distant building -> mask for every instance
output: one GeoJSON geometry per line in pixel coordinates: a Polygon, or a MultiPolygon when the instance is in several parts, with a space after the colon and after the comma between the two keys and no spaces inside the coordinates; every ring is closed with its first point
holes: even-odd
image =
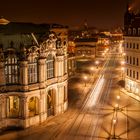
{"type": "Polygon", "coordinates": [[[67,37],[67,29],[63,26],[57,26],[42,24],[43,25],[38,25],[30,23],[21,23],[9,22],[8,23],[6,19],[7,24],[1,24],[4,20],[0,20],[0,83],[0,128],[15,127],[20,127],[25,128],[42,122],[46,120],[49,116],[56,115],[60,114],[67,110],[68,105],[67,92],[67,81],[68,77],[67,68],[67,44],[68,46],[67,37]]]}
{"type": "Polygon", "coordinates": [[[125,89],[128,91],[133,93],[133,97],[137,97],[134,95],[136,95],[140,96],[140,14],[136,14],[128,9],[130,8],[128,7],[127,6],[127,10],[124,17],[124,48],[126,55],[126,61],[125,78],[125,89]]]}
{"type": "Polygon", "coordinates": [[[68,44],[68,71],[69,79],[72,75],[73,77],[76,71],[76,61],[75,48],[76,46],[74,41],[69,41],[68,44]]]}
{"type": "Polygon", "coordinates": [[[97,38],[79,38],[75,39],[76,48],[75,49],[75,53],[76,57],[84,57],[82,56],[87,57],[95,58],[96,56],[96,52],[97,54],[96,49],[96,48],[98,40],[97,38]]]}

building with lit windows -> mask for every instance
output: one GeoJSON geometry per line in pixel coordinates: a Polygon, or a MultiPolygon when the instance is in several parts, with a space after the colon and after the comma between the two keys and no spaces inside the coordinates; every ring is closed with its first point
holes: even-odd
{"type": "Polygon", "coordinates": [[[125,59],[126,59],[125,76],[125,88],[127,91],[132,93],[135,98],[138,96],[136,95],[140,96],[140,14],[134,14],[134,13],[132,10],[131,12],[128,6],[127,11],[125,14],[124,21],[124,49],[126,54],[125,59]]]}
{"type": "Polygon", "coordinates": [[[66,111],[68,106],[67,91],[67,81],[68,77],[67,72],[67,28],[63,26],[57,25],[37,25],[29,23],[20,23],[8,22],[4,24],[2,23],[6,20],[0,19],[0,37],[0,129],[11,127],[19,127],[26,128],[36,124],[38,124],[46,120],[49,116],[56,115],[60,114],[66,111]]]}
{"type": "Polygon", "coordinates": [[[75,49],[75,53],[77,57],[84,57],[82,56],[87,57],[95,58],[96,56],[96,52],[97,54],[96,50],[98,39],[96,38],[77,38],[79,39],[75,39],[75,43],[76,45],[75,49]]]}

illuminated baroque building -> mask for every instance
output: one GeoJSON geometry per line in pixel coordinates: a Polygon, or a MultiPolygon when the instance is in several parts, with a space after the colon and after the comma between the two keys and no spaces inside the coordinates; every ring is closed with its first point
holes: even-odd
{"type": "Polygon", "coordinates": [[[3,21],[0,21],[1,25],[0,26],[0,86],[0,128],[15,127],[20,127],[25,128],[42,122],[46,120],[49,116],[53,115],[57,115],[62,113],[66,110],[68,105],[67,94],[67,36],[67,28],[60,25],[35,25],[35,24],[7,22],[7,24],[3,24],[4,19],[3,21]]]}
{"type": "Polygon", "coordinates": [[[126,55],[126,62],[125,85],[125,89],[129,92],[131,92],[133,97],[136,98],[139,96],[140,96],[140,14],[135,14],[134,12],[130,11],[129,12],[129,8],[127,8],[127,11],[124,18],[124,47],[126,48],[124,48],[126,55]]]}

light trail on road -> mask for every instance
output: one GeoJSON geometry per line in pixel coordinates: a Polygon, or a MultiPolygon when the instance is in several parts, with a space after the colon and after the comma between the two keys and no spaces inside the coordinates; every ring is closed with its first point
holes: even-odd
{"type": "Polygon", "coordinates": [[[85,101],[83,105],[77,114],[75,114],[75,118],[72,120],[71,120],[70,124],[65,131],[60,134],[57,138],[57,140],[63,139],[64,140],[94,140],[95,138],[98,139],[98,135],[100,130],[103,119],[103,117],[101,120],[101,116],[100,113],[101,109],[100,109],[104,104],[110,93],[110,91],[113,75],[113,71],[112,71],[115,66],[115,61],[116,56],[110,55],[110,56],[107,60],[103,68],[100,72],[100,74],[94,86],[89,95],[85,101]]]}

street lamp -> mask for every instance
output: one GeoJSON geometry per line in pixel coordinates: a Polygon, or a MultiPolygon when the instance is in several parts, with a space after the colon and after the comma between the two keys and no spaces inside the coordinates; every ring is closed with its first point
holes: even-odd
{"type": "Polygon", "coordinates": [[[113,119],[113,137],[111,138],[116,139],[115,131],[116,123],[117,122],[116,119],[113,119]]]}
{"type": "Polygon", "coordinates": [[[85,86],[86,87],[87,80],[87,76],[84,76],[85,86]]]}
{"type": "Polygon", "coordinates": [[[124,67],[121,68],[122,74],[122,80],[123,80],[124,68],[124,67]]]}
{"type": "Polygon", "coordinates": [[[124,65],[125,63],[125,61],[121,61],[121,65],[124,65]]]}
{"type": "Polygon", "coordinates": [[[94,69],[94,67],[91,67],[91,75],[93,75],[94,69]]]}
{"type": "Polygon", "coordinates": [[[99,61],[95,61],[96,67],[98,70],[99,61]]]}

